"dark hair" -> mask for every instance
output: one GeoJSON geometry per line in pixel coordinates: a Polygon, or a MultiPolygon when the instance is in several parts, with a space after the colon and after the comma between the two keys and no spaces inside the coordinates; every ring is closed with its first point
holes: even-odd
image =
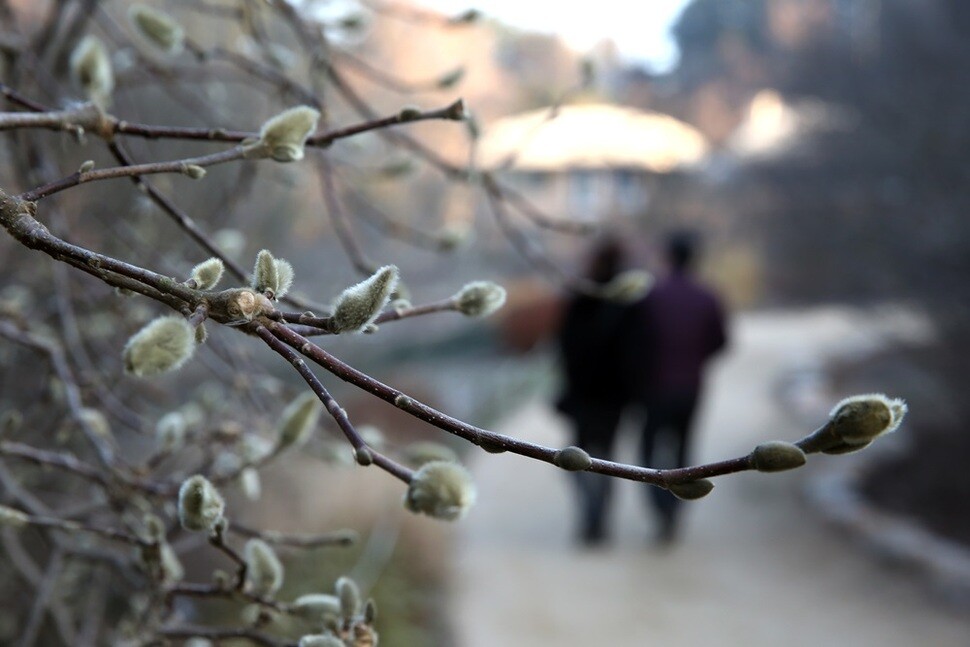
{"type": "Polygon", "coordinates": [[[597,241],[592,250],[587,267],[587,278],[594,282],[603,284],[609,282],[621,271],[625,254],[623,246],[618,238],[610,236],[597,241]]]}
{"type": "Polygon", "coordinates": [[[691,268],[695,259],[699,242],[697,234],[690,231],[683,230],[669,233],[666,242],[666,254],[667,258],[674,270],[679,271],[691,268]]]}

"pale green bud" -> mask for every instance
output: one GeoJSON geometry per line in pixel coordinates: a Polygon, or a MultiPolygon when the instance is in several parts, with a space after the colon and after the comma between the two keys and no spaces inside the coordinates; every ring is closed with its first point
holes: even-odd
{"type": "Polygon", "coordinates": [[[179,582],[184,578],[184,568],[175,551],[170,544],[164,542],[159,545],[160,557],[160,573],[162,583],[169,585],[179,582]]]}
{"type": "Polygon", "coordinates": [[[194,637],[189,639],[185,642],[183,647],[213,647],[213,643],[209,640],[205,638],[198,637],[194,637]]]}
{"type": "Polygon", "coordinates": [[[404,457],[407,463],[413,467],[418,468],[427,463],[435,461],[445,461],[458,463],[459,459],[455,451],[446,445],[438,442],[430,441],[419,441],[409,444],[404,452],[404,457]]]}
{"type": "Polygon", "coordinates": [[[95,168],[95,162],[92,160],[86,160],[80,165],[78,169],[78,173],[83,174],[89,172],[95,168]]]}
{"type": "Polygon", "coordinates": [[[96,409],[90,408],[82,408],[80,412],[80,417],[91,433],[103,439],[111,439],[112,435],[109,422],[102,412],[96,409]]]}
{"type": "Polygon", "coordinates": [[[204,344],[208,338],[208,331],[204,323],[200,323],[195,329],[195,333],[194,338],[197,345],[204,344]]]}
{"type": "Polygon", "coordinates": [[[354,449],[354,458],[357,463],[362,466],[368,466],[374,463],[374,458],[373,453],[367,446],[354,449]]]}
{"type": "Polygon", "coordinates": [[[196,265],[191,271],[190,279],[194,281],[197,288],[204,291],[211,290],[218,284],[224,273],[225,268],[223,262],[218,258],[213,257],[196,265]]]}
{"type": "Polygon", "coordinates": [[[805,464],[806,460],[805,454],[800,448],[793,444],[781,441],[770,441],[757,446],[751,454],[752,463],[756,470],[763,472],[777,472],[796,468],[805,464]]]}
{"type": "Polygon", "coordinates": [[[292,266],[288,261],[281,259],[276,259],[277,286],[275,292],[275,297],[278,299],[283,298],[288,292],[292,285],[294,277],[294,271],[292,266]]]}
{"type": "Polygon", "coordinates": [[[284,571],[282,564],[273,549],[263,540],[255,538],[247,541],[244,550],[244,554],[247,565],[247,571],[246,576],[251,592],[262,597],[271,597],[279,590],[283,583],[284,571]]]}
{"type": "Polygon", "coordinates": [[[187,164],[182,167],[181,173],[192,179],[197,180],[204,178],[207,172],[206,169],[201,166],[194,164],[187,164]]]}
{"type": "Polygon", "coordinates": [[[643,297],[649,290],[653,283],[653,277],[647,272],[640,270],[629,270],[619,274],[602,288],[602,296],[612,301],[623,303],[632,303],[643,297]]]}
{"type": "Polygon", "coordinates": [[[19,510],[6,506],[0,505],[0,526],[7,526],[15,528],[20,528],[26,526],[29,522],[29,516],[25,513],[19,510]]]}
{"type": "Polygon", "coordinates": [[[114,76],[108,52],[101,40],[92,35],[86,35],[78,44],[72,52],[69,63],[72,78],[77,85],[81,87],[89,98],[100,105],[105,105],[109,100],[114,87],[114,76]]]}
{"type": "Polygon", "coordinates": [[[277,445],[275,451],[279,452],[293,445],[301,445],[317,424],[322,408],[320,401],[312,392],[302,392],[288,404],[281,414],[280,422],[277,426],[277,445]]]}
{"type": "Polygon", "coordinates": [[[396,266],[386,266],[381,268],[370,277],[359,283],[344,290],[336,299],[332,316],[333,328],[335,333],[352,332],[360,332],[378,316],[387,303],[398,282],[399,274],[396,266]]]}
{"type": "Polygon", "coordinates": [[[162,542],[166,541],[166,526],[162,519],[154,514],[148,513],[143,516],[144,538],[149,541],[156,542],[162,542]]]}
{"type": "Polygon", "coordinates": [[[239,477],[240,488],[244,496],[251,501],[258,501],[261,495],[261,479],[258,471],[252,467],[247,467],[240,472],[239,477]]]}
{"type": "Polygon", "coordinates": [[[567,471],[583,471],[588,469],[592,464],[592,459],[586,451],[576,446],[569,446],[556,452],[554,459],[555,465],[567,471]]]}
{"type": "Polygon", "coordinates": [[[130,7],[128,14],[130,21],[143,37],[164,52],[168,54],[175,54],[182,50],[184,40],[184,29],[170,15],[142,4],[135,4],[130,7]]]}
{"type": "Polygon", "coordinates": [[[346,620],[352,619],[359,613],[361,601],[360,592],[356,583],[351,579],[347,577],[340,577],[336,582],[335,589],[339,598],[341,607],[341,615],[346,620]]]}
{"type": "Polygon", "coordinates": [[[213,643],[209,640],[205,638],[199,637],[194,637],[189,639],[185,642],[183,647],[213,647],[213,643]]]}
{"type": "Polygon", "coordinates": [[[673,484],[669,486],[669,491],[679,498],[685,500],[694,500],[702,498],[711,492],[715,485],[709,479],[699,479],[697,480],[681,483],[673,484]]]}
{"type": "Polygon", "coordinates": [[[290,604],[289,609],[291,614],[306,621],[313,626],[321,629],[331,624],[338,622],[341,616],[341,604],[339,598],[333,595],[323,594],[310,594],[301,596],[290,604]]]}
{"type": "Polygon", "coordinates": [[[457,520],[464,516],[473,504],[476,497],[476,490],[470,474],[464,467],[456,463],[447,461],[433,461],[425,464],[413,474],[405,498],[405,506],[411,511],[446,520],[457,520]]]}
{"type": "Polygon", "coordinates": [[[261,293],[268,292],[275,294],[279,281],[277,271],[277,267],[275,259],[268,250],[264,249],[258,253],[253,272],[251,283],[251,287],[261,293]]]}
{"type": "Polygon", "coordinates": [[[129,339],[123,351],[123,358],[126,371],[140,377],[153,376],[178,369],[190,359],[195,349],[195,329],[180,315],[157,317],[129,339]]]}
{"type": "Polygon", "coordinates": [[[340,639],[332,634],[311,634],[300,637],[298,647],[346,647],[345,643],[340,639]]]}
{"type": "Polygon", "coordinates": [[[222,520],[225,506],[224,500],[218,491],[204,476],[196,475],[185,480],[180,488],[178,503],[178,511],[181,524],[186,530],[195,531],[210,531],[222,520]]]}
{"type": "Polygon", "coordinates": [[[259,143],[274,160],[281,162],[297,161],[303,159],[306,139],[316,128],[320,115],[319,111],[308,106],[298,106],[284,111],[265,122],[260,131],[259,143]]]}
{"type": "Polygon", "coordinates": [[[504,288],[492,282],[486,281],[478,281],[466,284],[454,297],[458,311],[469,317],[482,317],[492,314],[504,305],[507,295],[504,288]]]}
{"type": "Polygon", "coordinates": [[[160,448],[170,452],[178,449],[183,446],[187,429],[187,422],[186,417],[181,411],[173,411],[163,416],[158,421],[156,425],[156,441],[160,448]]]}
{"type": "Polygon", "coordinates": [[[838,403],[831,412],[829,424],[835,436],[848,445],[857,445],[867,443],[879,436],[896,430],[901,423],[908,409],[906,403],[900,399],[891,399],[883,394],[866,394],[849,397],[838,403]]]}
{"type": "Polygon", "coordinates": [[[400,110],[398,114],[398,119],[403,122],[412,121],[421,117],[422,112],[419,107],[411,106],[406,106],[400,110]]]}

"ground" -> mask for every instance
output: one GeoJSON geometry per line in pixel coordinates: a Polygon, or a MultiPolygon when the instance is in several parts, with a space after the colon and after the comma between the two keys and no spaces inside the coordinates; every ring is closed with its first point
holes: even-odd
{"type": "MultiPolygon", "coordinates": [[[[516,456],[479,455],[470,463],[480,488],[479,503],[461,527],[455,590],[456,644],[461,647],[698,645],[800,645],[961,646],[970,644],[970,619],[940,605],[917,580],[886,566],[819,521],[800,501],[799,492],[815,461],[855,460],[852,456],[813,457],[808,468],[783,474],[743,474],[720,478],[711,496],[690,505],[682,543],[665,550],[651,545],[652,522],[644,508],[643,486],[624,482],[614,511],[612,544],[604,549],[582,551],[570,543],[574,522],[569,476],[549,466],[516,456]]],[[[778,389],[795,365],[813,365],[823,357],[870,344],[888,325],[885,315],[865,320],[843,311],[821,310],[798,313],[759,313],[740,317],[735,323],[732,349],[711,371],[708,396],[698,424],[695,458],[704,461],[736,456],[769,439],[795,440],[811,430],[803,416],[807,410],[823,417],[830,395],[801,389],[799,415],[779,404],[778,389]]],[[[498,430],[554,446],[569,444],[565,425],[544,402],[532,402],[507,419],[498,430]]],[[[620,449],[620,458],[631,459],[633,448],[631,437],[620,449]]]]}

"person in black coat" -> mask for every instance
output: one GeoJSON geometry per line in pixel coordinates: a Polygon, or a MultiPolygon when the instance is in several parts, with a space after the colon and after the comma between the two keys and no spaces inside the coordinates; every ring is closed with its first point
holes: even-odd
{"type": "MultiPolygon", "coordinates": [[[[631,334],[635,332],[635,308],[630,304],[614,302],[577,293],[567,303],[558,336],[558,343],[564,378],[563,390],[557,402],[557,408],[572,421],[575,444],[596,458],[610,458],[621,414],[632,397],[629,355],[631,334]]],[[[607,513],[612,490],[612,481],[609,477],[587,472],[579,472],[574,475],[580,502],[580,540],[587,545],[599,543],[606,539],[607,513]]],[[[587,272],[588,279],[605,285],[624,269],[624,251],[619,240],[611,238],[602,241],[594,248],[587,272]]]]}

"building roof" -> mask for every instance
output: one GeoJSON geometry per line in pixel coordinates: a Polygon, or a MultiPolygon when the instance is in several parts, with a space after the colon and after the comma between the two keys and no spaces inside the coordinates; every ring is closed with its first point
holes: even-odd
{"type": "Polygon", "coordinates": [[[700,162],[706,155],[708,146],[702,134],[691,126],[668,115],[607,104],[584,104],[541,109],[501,119],[491,124],[484,130],[479,145],[479,165],[484,169],[505,168],[527,171],[555,171],[573,169],[629,168],[661,173],[700,162]]]}

